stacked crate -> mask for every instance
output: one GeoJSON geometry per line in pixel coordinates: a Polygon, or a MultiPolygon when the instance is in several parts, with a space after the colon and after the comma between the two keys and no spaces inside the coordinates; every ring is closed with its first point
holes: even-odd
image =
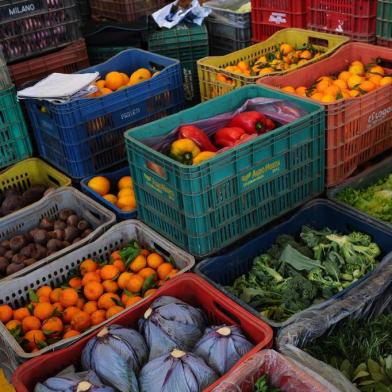
{"type": "Polygon", "coordinates": [[[381,46],[392,47],[392,0],[378,0],[377,11],[376,33],[377,37],[377,44],[381,46]]]}

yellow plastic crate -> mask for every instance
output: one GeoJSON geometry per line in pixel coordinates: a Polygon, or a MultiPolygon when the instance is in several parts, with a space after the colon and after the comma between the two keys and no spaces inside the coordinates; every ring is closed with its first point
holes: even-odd
{"type": "Polygon", "coordinates": [[[285,71],[275,72],[267,75],[282,75],[308,65],[329,56],[338,48],[342,45],[350,41],[349,37],[311,31],[302,29],[289,28],[278,31],[265,41],[240,50],[227,55],[222,56],[206,57],[198,61],[198,70],[201,98],[203,102],[217,96],[223,95],[239,87],[250,84],[256,83],[260,76],[247,76],[223,70],[225,67],[235,65],[240,61],[254,62],[260,57],[276,50],[276,46],[282,43],[288,43],[293,46],[302,46],[306,44],[311,44],[316,48],[326,51],[317,58],[310,60],[304,65],[297,66],[285,71]],[[234,81],[234,85],[219,81],[216,78],[217,72],[225,75],[234,81]]]}
{"type": "Polygon", "coordinates": [[[63,186],[70,186],[72,180],[45,162],[38,158],[30,158],[21,161],[0,173],[0,192],[3,192],[8,189],[15,188],[22,192],[37,184],[42,184],[50,187],[57,188],[63,186]]]}

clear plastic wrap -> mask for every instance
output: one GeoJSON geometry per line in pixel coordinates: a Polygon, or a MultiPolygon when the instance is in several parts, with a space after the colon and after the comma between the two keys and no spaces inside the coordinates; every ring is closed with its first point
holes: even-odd
{"type": "Polygon", "coordinates": [[[392,296],[392,254],[388,254],[382,269],[377,269],[377,272],[360,283],[355,290],[350,291],[338,299],[333,300],[328,307],[321,310],[317,309],[310,309],[303,312],[297,321],[280,330],[277,336],[276,343],[279,351],[306,367],[312,370],[341,391],[348,392],[359,391],[340,371],[327,364],[316,359],[301,349],[317,338],[327,333],[342,320],[349,316],[360,319],[368,319],[381,314],[391,306],[392,296]]]}
{"type": "Polygon", "coordinates": [[[313,372],[300,364],[273,350],[262,350],[248,359],[239,367],[222,381],[212,392],[253,392],[254,390],[256,381],[264,374],[268,376],[268,381],[271,386],[280,388],[282,392],[338,392],[337,389],[313,372]]]}

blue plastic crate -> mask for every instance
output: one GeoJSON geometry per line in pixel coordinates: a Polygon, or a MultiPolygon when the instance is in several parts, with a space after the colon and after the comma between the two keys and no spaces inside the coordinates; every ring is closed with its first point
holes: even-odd
{"type": "Polygon", "coordinates": [[[320,105],[261,86],[250,85],[223,96],[147,125],[132,129],[125,134],[128,156],[138,202],[138,217],[156,230],[199,258],[216,252],[279,216],[302,204],[324,191],[324,147],[325,131],[324,110],[320,105]],[[303,117],[253,140],[229,150],[197,166],[182,165],[165,155],[150,148],[140,141],[147,137],[164,136],[179,126],[237,109],[247,100],[256,97],[275,98],[294,102],[309,113],[303,117]]]}
{"type": "MultiPolygon", "coordinates": [[[[100,195],[96,192],[91,189],[87,185],[89,181],[93,176],[91,176],[84,179],[80,182],[81,190],[90,197],[95,200],[102,204],[110,210],[114,212],[118,221],[126,220],[131,219],[136,219],[137,215],[137,211],[136,209],[129,212],[125,212],[116,206],[105,199],[100,195]]],[[[109,179],[109,180],[112,185],[117,184],[118,180],[124,176],[129,176],[130,174],[129,167],[128,166],[110,173],[103,173],[98,175],[104,176],[109,179]]],[[[110,193],[116,194],[115,189],[111,189],[110,193]]]]}
{"type": "Polygon", "coordinates": [[[126,160],[126,156],[123,135],[124,131],[132,127],[147,123],[177,112],[183,108],[184,102],[182,87],[182,74],[179,61],[138,49],[131,49],[120,53],[102,64],[79,71],[79,73],[94,72],[98,71],[103,77],[109,72],[115,70],[129,74],[141,67],[159,69],[160,73],[148,80],[138,84],[102,97],[94,98],[82,98],[66,103],[59,104],[42,100],[25,100],[39,150],[40,156],[75,179],[80,179],[108,169],[126,160]]]}
{"type": "MultiPolygon", "coordinates": [[[[369,234],[380,247],[384,256],[392,251],[392,230],[380,224],[374,223],[369,224],[367,219],[328,200],[317,199],[308,203],[282,223],[276,225],[245,244],[226,254],[204,260],[196,266],[195,272],[200,275],[236,302],[274,327],[280,327],[290,324],[294,318],[298,317],[299,313],[280,323],[267,319],[250,306],[229,292],[224,287],[232,284],[236,278],[249,272],[253,264],[254,258],[270,248],[274,244],[277,237],[283,234],[290,234],[295,235],[299,233],[303,225],[309,225],[317,229],[327,227],[346,233],[354,230],[369,234]]],[[[370,273],[330,299],[316,306],[323,307],[331,303],[333,299],[338,297],[357,286],[360,281],[369,277],[373,273],[370,273]]],[[[383,262],[391,262],[391,257],[384,257],[378,269],[383,267],[383,262]]]]}

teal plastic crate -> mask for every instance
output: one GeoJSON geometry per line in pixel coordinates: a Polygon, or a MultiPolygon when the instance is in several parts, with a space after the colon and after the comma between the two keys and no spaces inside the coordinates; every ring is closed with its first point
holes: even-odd
{"type": "Polygon", "coordinates": [[[174,58],[179,60],[182,66],[184,83],[184,91],[185,99],[189,102],[196,103],[200,102],[200,96],[197,66],[196,61],[209,55],[208,36],[208,32],[205,25],[200,26],[184,24],[181,24],[172,29],[166,29],[150,31],[148,41],[148,47],[150,51],[164,55],[168,57],[174,58]]]}
{"type": "Polygon", "coordinates": [[[392,0],[378,0],[377,9],[377,15],[376,34],[378,37],[390,40],[392,39],[392,0]]]}
{"type": "Polygon", "coordinates": [[[27,129],[20,105],[17,100],[15,87],[13,86],[4,90],[0,90],[0,168],[6,167],[32,155],[32,148],[27,129]]]}
{"type": "Polygon", "coordinates": [[[325,133],[324,110],[320,105],[261,86],[249,85],[217,98],[152,123],[135,128],[125,133],[127,151],[138,204],[138,218],[197,257],[213,254],[270,221],[321,193],[324,188],[324,155],[325,133]],[[196,166],[183,165],[141,143],[145,137],[164,136],[179,126],[237,109],[248,99],[257,97],[275,98],[294,102],[309,113],[305,116],[242,145],[238,146],[196,166]]]}

